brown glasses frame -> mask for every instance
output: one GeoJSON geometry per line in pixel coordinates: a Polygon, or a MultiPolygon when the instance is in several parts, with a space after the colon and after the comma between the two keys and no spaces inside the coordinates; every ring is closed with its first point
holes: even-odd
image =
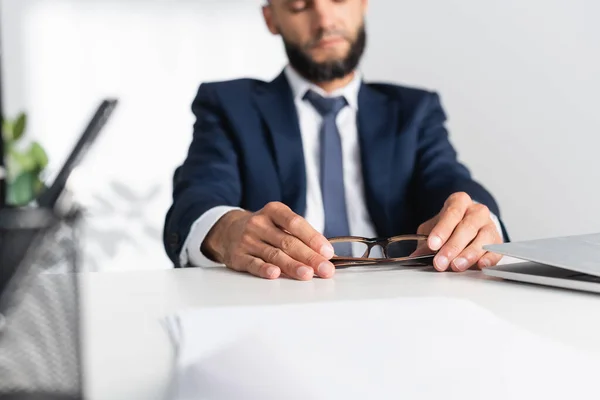
{"type": "Polygon", "coordinates": [[[390,258],[388,254],[388,247],[390,244],[402,241],[427,241],[428,235],[413,234],[415,235],[402,235],[385,238],[368,238],[356,236],[349,236],[333,237],[328,239],[331,244],[340,243],[349,243],[356,242],[365,244],[368,247],[362,257],[345,257],[335,256],[330,260],[336,268],[356,266],[384,264],[385,263],[400,263],[405,266],[431,266],[435,253],[424,255],[390,258]],[[369,257],[371,250],[376,246],[380,246],[383,251],[383,258],[373,258],[369,257]]]}

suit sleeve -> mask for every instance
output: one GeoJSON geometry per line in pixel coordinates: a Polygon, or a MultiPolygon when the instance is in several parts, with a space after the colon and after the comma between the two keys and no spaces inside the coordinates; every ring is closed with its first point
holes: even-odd
{"type": "MultiPolygon", "coordinates": [[[[449,140],[448,133],[445,127],[446,115],[441,104],[439,97],[436,93],[429,93],[420,110],[422,121],[418,142],[416,176],[415,183],[417,190],[419,217],[422,222],[431,218],[441,210],[447,198],[455,192],[466,192],[475,201],[486,205],[494,215],[500,218],[499,208],[493,196],[479,183],[472,178],[468,169],[458,161],[456,152],[449,140]]],[[[509,240],[504,227],[501,222],[504,239],[509,240]]]]}
{"type": "Polygon", "coordinates": [[[201,85],[192,106],[192,110],[196,118],[192,140],[186,160],[175,172],[173,180],[173,203],[166,216],[163,237],[166,252],[176,267],[180,266],[180,254],[192,225],[207,211],[219,206],[239,207],[241,202],[241,185],[239,172],[237,147],[219,102],[218,97],[211,85],[201,85]]]}

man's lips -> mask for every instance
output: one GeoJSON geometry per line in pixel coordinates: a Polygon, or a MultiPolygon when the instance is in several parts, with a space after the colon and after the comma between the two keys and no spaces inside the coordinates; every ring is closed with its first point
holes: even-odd
{"type": "Polygon", "coordinates": [[[339,37],[332,37],[324,38],[317,42],[314,47],[317,48],[323,48],[335,46],[341,43],[345,42],[345,38],[337,36],[339,37]]]}

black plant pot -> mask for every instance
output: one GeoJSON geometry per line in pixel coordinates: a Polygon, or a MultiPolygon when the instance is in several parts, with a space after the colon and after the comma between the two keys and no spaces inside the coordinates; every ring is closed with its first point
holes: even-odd
{"type": "Polygon", "coordinates": [[[23,265],[27,254],[35,249],[36,244],[40,242],[40,238],[56,226],[61,221],[51,210],[42,208],[5,208],[0,210],[0,296],[21,264],[23,265]]]}
{"type": "Polygon", "coordinates": [[[0,209],[0,399],[24,399],[73,400],[82,398],[82,373],[81,352],[78,271],[79,237],[77,228],[81,213],[75,212],[61,217],[51,210],[42,208],[0,209]]]}

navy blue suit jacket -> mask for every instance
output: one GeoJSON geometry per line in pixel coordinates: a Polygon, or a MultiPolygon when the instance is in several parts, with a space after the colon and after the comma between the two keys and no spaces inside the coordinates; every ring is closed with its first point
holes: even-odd
{"type": "MultiPolygon", "coordinates": [[[[168,257],[179,267],[179,254],[193,222],[209,209],[220,205],[237,206],[254,212],[274,201],[283,202],[299,215],[304,215],[306,204],[306,180],[301,135],[292,93],[284,73],[271,82],[248,79],[201,84],[191,109],[196,117],[192,142],[186,159],[173,176],[173,203],[167,214],[164,229],[164,242],[168,257]]],[[[426,91],[388,84],[363,83],[359,91],[357,122],[361,152],[366,204],[379,237],[416,232],[418,226],[438,213],[446,200],[453,192],[466,192],[475,200],[485,205],[500,218],[498,206],[490,193],[472,178],[467,168],[458,161],[444,125],[446,117],[437,94],[426,91]]]]}

